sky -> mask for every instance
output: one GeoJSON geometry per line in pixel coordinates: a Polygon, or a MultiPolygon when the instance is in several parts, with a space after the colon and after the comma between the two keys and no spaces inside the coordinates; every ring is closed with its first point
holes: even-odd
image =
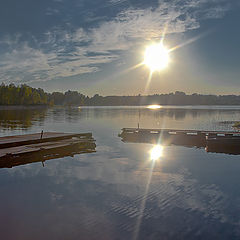
{"type": "Polygon", "coordinates": [[[76,90],[84,94],[91,96],[97,93],[103,95],[121,95],[156,94],[183,91],[187,93],[218,94],[240,94],[240,45],[240,30],[239,26],[240,18],[240,0],[109,0],[1,0],[0,7],[0,82],[29,85],[33,87],[39,87],[49,92],[57,91],[76,90]],[[151,44],[160,42],[164,35],[164,45],[170,49],[176,46],[182,46],[169,54],[170,60],[167,68],[154,74],[148,85],[149,70],[146,66],[134,67],[143,61],[145,49],[151,44]]]}

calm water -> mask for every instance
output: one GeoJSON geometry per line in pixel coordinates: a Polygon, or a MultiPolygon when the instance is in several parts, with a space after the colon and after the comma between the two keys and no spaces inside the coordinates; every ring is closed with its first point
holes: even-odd
{"type": "Polygon", "coordinates": [[[154,145],[135,143],[123,143],[118,136],[122,127],[136,127],[140,121],[140,127],[149,128],[160,128],[224,130],[231,130],[231,121],[240,120],[240,108],[234,107],[189,107],[175,107],[153,110],[142,107],[140,110],[132,107],[120,108],[65,108],[18,110],[0,110],[0,136],[21,134],[41,131],[86,132],[92,132],[97,144],[96,153],[78,155],[47,161],[44,168],[41,163],[36,163],[15,167],[11,169],[4,168],[0,170],[0,239],[6,240],[51,239],[63,240],[68,239],[112,239],[240,239],[240,157],[236,155],[206,153],[204,149],[189,148],[180,146],[166,146],[163,150],[163,156],[153,164],[149,153],[154,145]]]}

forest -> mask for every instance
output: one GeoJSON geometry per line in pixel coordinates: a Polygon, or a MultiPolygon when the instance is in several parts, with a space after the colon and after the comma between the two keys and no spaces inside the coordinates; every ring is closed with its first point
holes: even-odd
{"type": "Polygon", "coordinates": [[[1,83],[0,88],[0,105],[46,105],[83,106],[128,106],[149,105],[153,104],[170,105],[240,105],[240,95],[204,95],[195,93],[190,95],[183,92],[177,91],[173,93],[163,94],[157,94],[144,96],[140,95],[132,96],[101,96],[98,94],[96,94],[92,97],[87,96],[76,91],[57,92],[47,93],[43,89],[39,88],[36,89],[24,84],[25,85],[16,86],[13,84],[6,85],[1,83]]]}

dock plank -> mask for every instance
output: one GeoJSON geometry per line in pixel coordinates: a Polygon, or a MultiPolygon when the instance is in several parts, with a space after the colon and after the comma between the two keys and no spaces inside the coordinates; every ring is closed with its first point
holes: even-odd
{"type": "Polygon", "coordinates": [[[122,132],[130,132],[128,133],[135,132],[133,133],[138,132],[145,133],[143,132],[150,133],[160,133],[164,132],[171,133],[178,133],[193,134],[191,133],[200,134],[206,134],[204,135],[212,134],[235,135],[240,135],[240,132],[238,131],[215,131],[209,130],[211,131],[201,130],[192,130],[174,129],[153,129],[135,128],[124,128],[123,127],[122,132]]]}
{"type": "Polygon", "coordinates": [[[74,137],[83,138],[87,138],[92,137],[92,134],[90,133],[85,133],[77,134],[71,133],[51,132],[44,132],[41,139],[41,133],[28,134],[24,135],[8,136],[4,137],[0,137],[0,149],[12,147],[27,145],[38,143],[48,142],[66,139],[70,139],[74,137]]]}
{"type": "MultiPolygon", "coordinates": [[[[32,153],[44,150],[56,149],[57,148],[63,148],[72,145],[77,144],[86,143],[86,141],[87,140],[75,139],[64,139],[66,140],[61,140],[52,142],[48,142],[35,144],[26,145],[22,146],[0,149],[0,158],[8,155],[11,156],[29,153],[32,153]]],[[[94,142],[94,140],[93,139],[89,139],[87,142],[92,143],[90,142],[94,142]]]]}

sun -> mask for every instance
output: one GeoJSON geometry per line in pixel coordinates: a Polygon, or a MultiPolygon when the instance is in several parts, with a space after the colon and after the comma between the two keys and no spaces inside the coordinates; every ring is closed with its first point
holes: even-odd
{"type": "Polygon", "coordinates": [[[144,64],[152,71],[150,72],[160,71],[167,67],[169,62],[169,51],[168,49],[164,47],[164,46],[162,42],[160,43],[151,45],[146,48],[144,58],[144,64]]]}

